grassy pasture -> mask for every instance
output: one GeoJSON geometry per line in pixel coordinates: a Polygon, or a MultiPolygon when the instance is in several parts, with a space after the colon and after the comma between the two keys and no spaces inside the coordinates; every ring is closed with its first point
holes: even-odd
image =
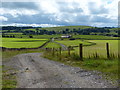
{"type": "MultiPolygon", "coordinates": [[[[67,29],[66,28],[71,30],[75,29],[79,29],[80,28],[81,29],[92,28],[94,27],[88,26],[61,26],[57,27],[50,27],[38,28],[41,30],[45,30],[43,29],[51,31],[54,30],[59,31],[67,29]]],[[[36,29],[24,29],[25,32],[27,30],[36,31],[36,29]]]]}
{"type": "Polygon", "coordinates": [[[44,48],[54,48],[52,47],[57,48],[62,47],[60,45],[53,42],[49,42],[44,48]]]}
{"type": "MultiPolygon", "coordinates": [[[[1,30],[1,32],[8,31],[8,30],[1,30]]],[[[9,30],[12,31],[13,32],[17,30],[9,30]]]]}
{"type": "Polygon", "coordinates": [[[0,46],[10,48],[33,48],[38,47],[45,43],[47,40],[48,39],[31,39],[17,38],[2,38],[2,45],[0,45],[0,46]]]}
{"type": "Polygon", "coordinates": [[[92,40],[97,40],[97,39],[101,40],[110,39],[108,40],[114,39],[118,39],[118,37],[112,37],[108,36],[96,35],[73,35],[73,38],[78,38],[91,40],[94,39],[92,40]]]}
{"type": "MultiPolygon", "coordinates": [[[[96,43],[96,45],[88,46],[83,47],[83,53],[84,57],[88,57],[93,56],[93,54],[97,53],[98,55],[99,56],[101,57],[99,58],[106,58],[107,57],[106,54],[106,43],[108,42],[109,43],[110,53],[110,54],[114,54],[116,58],[117,56],[118,58],[117,54],[118,56],[118,40],[87,40],[90,42],[96,43]]],[[[78,53],[79,52],[79,48],[78,47],[74,49],[76,50],[73,52],[78,53]]]]}
{"type": "Polygon", "coordinates": [[[60,37],[62,35],[33,35],[33,38],[37,38],[40,39],[38,38],[42,39],[46,38],[44,39],[49,39],[53,37],[56,38],[60,37]]]}
{"type": "MultiPolygon", "coordinates": [[[[102,36],[103,35],[72,35],[73,38],[79,38],[89,40],[103,40],[105,39],[108,40],[106,39],[110,40],[114,39],[118,39],[118,37],[102,36]]],[[[32,34],[33,38],[42,39],[49,39],[53,37],[55,38],[59,38],[63,35],[59,34],[55,34],[57,35],[33,35],[32,34]]],[[[20,34],[17,33],[15,34],[13,34],[15,37],[16,38],[22,38],[20,37],[25,38],[29,38],[29,35],[23,35],[19,33],[20,34]]],[[[12,32],[11,34],[12,36],[12,32]]],[[[9,33],[8,35],[10,35],[9,33]]]]}
{"type": "Polygon", "coordinates": [[[112,31],[114,30],[116,31],[120,30],[120,28],[113,28],[109,30],[113,30],[112,31]]]}
{"type": "MultiPolygon", "coordinates": [[[[56,38],[56,37],[60,37],[62,35],[33,35],[32,34],[33,38],[38,39],[49,39],[53,37],[56,38]]],[[[14,34],[15,38],[22,38],[20,37],[25,38],[27,38],[25,39],[29,38],[29,35],[25,35],[17,34],[19,35],[14,34]]]]}
{"type": "Polygon", "coordinates": [[[91,43],[81,40],[63,40],[59,41],[55,41],[57,42],[65,45],[66,46],[79,46],[80,42],[81,43],[84,45],[91,45],[91,43]]]}
{"type": "Polygon", "coordinates": [[[75,29],[79,29],[80,28],[81,29],[92,28],[91,26],[61,26],[57,27],[47,27],[43,29],[49,30],[52,31],[50,30],[55,30],[60,31],[61,30],[65,30],[66,28],[71,30],[75,29]]]}
{"type": "MultiPolygon", "coordinates": [[[[79,46],[79,44],[83,44],[83,54],[84,58],[90,58],[91,56],[91,58],[95,56],[97,52],[97,56],[99,56],[99,58],[106,58],[107,57],[106,50],[106,45],[107,41],[109,44],[110,54],[113,58],[114,57],[118,58],[118,44],[119,40],[69,40],[65,39],[67,40],[63,40],[59,41],[61,40],[57,41],[59,40],[55,41],[58,42],[67,46],[67,47],[70,46],[79,46]]],[[[79,54],[79,47],[74,47],[74,50],[70,51],[75,53],[78,54],[79,54]]]]}
{"type": "Polygon", "coordinates": [[[23,31],[36,31],[36,29],[23,29],[23,31]]]}
{"type": "Polygon", "coordinates": [[[22,35],[22,33],[5,33],[5,35],[22,35]]]}

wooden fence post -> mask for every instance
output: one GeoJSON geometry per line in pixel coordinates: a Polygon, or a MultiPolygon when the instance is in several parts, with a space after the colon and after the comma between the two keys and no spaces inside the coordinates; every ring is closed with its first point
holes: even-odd
{"type": "Polygon", "coordinates": [[[52,48],[49,48],[49,52],[53,51],[52,50],[52,48]]]}
{"type": "Polygon", "coordinates": [[[70,57],[71,52],[70,54],[70,47],[72,46],[69,46],[68,49],[68,54],[70,57]]]}
{"type": "Polygon", "coordinates": [[[53,51],[52,55],[53,53],[53,57],[55,53],[54,50],[55,52],[54,46],[52,50],[53,50],[53,51]]]}
{"type": "Polygon", "coordinates": [[[106,45],[107,56],[108,60],[110,57],[109,48],[109,44],[107,42],[106,45]]]}
{"type": "Polygon", "coordinates": [[[59,54],[59,60],[61,60],[62,48],[60,46],[59,51],[60,56],[59,54]]]}
{"type": "Polygon", "coordinates": [[[59,48],[60,54],[61,55],[62,48],[61,47],[59,48]]]}
{"type": "Polygon", "coordinates": [[[60,50],[56,49],[57,57],[59,55],[59,51],[60,50]]]}
{"type": "Polygon", "coordinates": [[[82,44],[79,44],[79,51],[80,59],[83,60],[83,51],[82,44]]]}

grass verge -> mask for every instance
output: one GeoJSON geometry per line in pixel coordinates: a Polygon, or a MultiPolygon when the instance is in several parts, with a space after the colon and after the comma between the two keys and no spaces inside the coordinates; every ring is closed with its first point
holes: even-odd
{"type": "Polygon", "coordinates": [[[3,70],[2,71],[2,89],[4,90],[8,90],[14,88],[16,88],[17,81],[16,80],[16,76],[14,72],[15,69],[12,68],[7,66],[2,66],[3,70]]]}

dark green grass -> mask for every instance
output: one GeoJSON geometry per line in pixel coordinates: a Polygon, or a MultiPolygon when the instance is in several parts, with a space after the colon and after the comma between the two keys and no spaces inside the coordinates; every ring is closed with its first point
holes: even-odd
{"type": "Polygon", "coordinates": [[[112,37],[108,36],[96,35],[73,35],[73,38],[77,38],[89,40],[106,40],[106,39],[110,40],[114,39],[118,39],[118,37],[112,37]]]}

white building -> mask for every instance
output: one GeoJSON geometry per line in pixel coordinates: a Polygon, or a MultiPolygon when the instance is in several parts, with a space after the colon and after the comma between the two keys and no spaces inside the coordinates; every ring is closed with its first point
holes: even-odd
{"type": "Polygon", "coordinates": [[[65,36],[61,36],[61,38],[70,38],[72,36],[70,35],[63,35],[65,36]]]}

